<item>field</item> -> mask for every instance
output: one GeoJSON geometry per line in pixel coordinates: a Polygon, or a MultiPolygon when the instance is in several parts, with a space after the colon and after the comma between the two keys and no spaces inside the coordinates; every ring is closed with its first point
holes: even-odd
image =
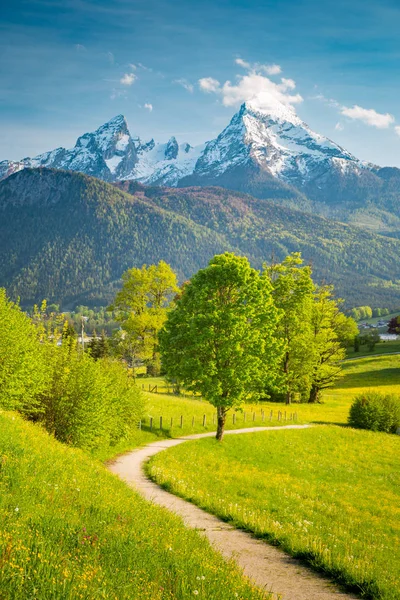
{"type": "MultiPolygon", "coordinates": [[[[352,398],[360,391],[383,386],[387,392],[400,394],[400,378],[398,374],[400,366],[400,355],[390,356],[368,356],[344,362],[343,367],[344,377],[337,382],[335,387],[324,392],[322,404],[293,404],[289,407],[282,404],[267,402],[246,405],[234,415],[233,410],[228,414],[226,428],[231,429],[254,426],[276,426],[293,423],[323,423],[346,424],[352,398]],[[278,412],[282,414],[278,421],[278,412]]],[[[200,398],[189,394],[178,396],[173,395],[171,390],[162,378],[138,378],[138,385],[144,388],[147,398],[146,413],[142,423],[142,429],[137,431],[130,439],[122,441],[118,445],[95,452],[94,457],[105,460],[136,447],[155,440],[159,437],[176,437],[215,430],[215,410],[211,405],[200,398]],[[157,385],[157,392],[148,392],[149,387],[153,390],[157,385]],[[150,432],[150,419],[152,419],[152,429],[150,432]],[[162,419],[162,428],[160,428],[160,415],[162,419]],[[182,428],[180,425],[183,416],[182,428]]]]}
{"type": "Polygon", "coordinates": [[[324,571],[368,597],[394,600],[400,598],[400,475],[398,468],[400,456],[400,441],[399,437],[330,426],[318,426],[310,430],[261,432],[250,436],[227,436],[221,445],[211,438],[185,444],[158,455],[151,460],[149,470],[153,478],[166,488],[234,524],[281,546],[292,555],[304,558],[315,567],[324,571]]]}
{"type": "Polygon", "coordinates": [[[345,424],[352,397],[363,390],[380,388],[387,392],[400,394],[400,356],[380,356],[344,362],[344,377],[324,397],[324,405],[297,405],[299,421],[325,424],[306,431],[277,431],[244,436],[226,437],[220,446],[212,438],[191,442],[160,454],[153,458],[149,466],[150,475],[167,488],[227,520],[283,547],[288,552],[304,558],[315,567],[328,573],[341,582],[356,589],[366,597],[392,600],[400,598],[400,478],[398,467],[400,456],[400,437],[361,431],[329,425],[329,423],[345,424]],[[188,464],[196,464],[196,469],[187,469],[188,464]]]}
{"type": "Polygon", "coordinates": [[[389,353],[393,353],[400,352],[400,340],[393,340],[395,341],[378,342],[373,350],[369,351],[365,345],[360,346],[360,352],[354,352],[354,349],[350,348],[347,352],[347,358],[357,358],[363,356],[370,356],[389,353]]]}
{"type": "Polygon", "coordinates": [[[24,422],[18,416],[2,412],[0,419],[0,598],[18,600],[74,600],[78,599],[139,600],[189,599],[196,595],[200,598],[229,600],[235,597],[252,600],[266,598],[262,592],[254,589],[240,574],[234,565],[226,562],[194,531],[186,529],[178,518],[146,502],[110,473],[99,463],[78,450],[71,449],[55,441],[38,427],[24,422]]]}

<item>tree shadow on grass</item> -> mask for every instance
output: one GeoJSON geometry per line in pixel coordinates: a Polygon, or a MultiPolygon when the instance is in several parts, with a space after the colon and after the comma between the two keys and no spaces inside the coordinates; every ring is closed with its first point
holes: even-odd
{"type": "Polygon", "coordinates": [[[399,367],[380,369],[379,371],[371,372],[371,376],[367,375],[360,376],[360,374],[350,374],[345,376],[335,388],[336,391],[354,388],[358,388],[376,387],[396,385],[400,385],[400,362],[399,367]]]}

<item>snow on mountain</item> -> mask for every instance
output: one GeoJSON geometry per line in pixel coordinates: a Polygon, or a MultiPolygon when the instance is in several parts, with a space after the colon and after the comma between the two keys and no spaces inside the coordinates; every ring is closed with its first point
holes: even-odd
{"type": "Polygon", "coordinates": [[[233,117],[229,124],[216,139],[207,144],[203,153],[196,165],[194,173],[198,176],[217,177],[237,166],[257,166],[284,182],[300,187],[327,169],[337,169],[343,173],[349,170],[357,171],[366,167],[358,159],[326,137],[312,131],[296,114],[292,108],[282,105],[272,112],[263,112],[246,102],[233,117]]]}
{"type": "MultiPolygon", "coordinates": [[[[131,136],[124,115],[118,115],[92,133],[87,133],[78,138],[74,148],[68,150],[61,148],[21,161],[0,161],[0,179],[26,167],[49,167],[80,171],[108,181],[134,180],[153,185],[175,186],[193,181],[201,185],[202,180],[215,183],[221,178],[221,185],[229,186],[230,173],[241,180],[239,189],[246,190],[246,177],[253,177],[256,170],[263,176],[273,178],[309,193],[310,187],[321,189],[321,180],[328,186],[332,184],[332,178],[359,174],[366,169],[376,169],[373,165],[364,164],[334,142],[310,129],[296,114],[293,108],[280,104],[276,105],[273,111],[261,111],[258,106],[248,102],[241,106],[228,125],[216,139],[194,148],[188,144],[179,144],[174,136],[165,143],[156,142],[152,139],[146,142],[131,136]]],[[[240,184],[236,181],[234,187],[240,184]]]]}
{"type": "Polygon", "coordinates": [[[0,161],[0,179],[7,177],[13,173],[27,167],[48,167],[78,171],[109,181],[136,179],[144,183],[171,186],[175,186],[181,178],[193,172],[195,164],[205,145],[194,148],[187,143],[179,144],[174,136],[166,143],[157,143],[152,140],[143,143],[138,137],[131,137],[124,115],[118,115],[92,133],[86,133],[78,138],[74,148],[68,150],[61,148],[45,153],[33,158],[26,158],[20,161],[0,161]]]}
{"type": "Polygon", "coordinates": [[[179,180],[193,172],[196,163],[204,148],[204,144],[193,148],[189,143],[178,144],[174,136],[166,143],[155,143],[153,139],[148,142],[143,143],[137,139],[137,147],[138,161],[134,169],[128,179],[136,179],[145,184],[162,185],[174,187],[178,184],[179,180]]]}

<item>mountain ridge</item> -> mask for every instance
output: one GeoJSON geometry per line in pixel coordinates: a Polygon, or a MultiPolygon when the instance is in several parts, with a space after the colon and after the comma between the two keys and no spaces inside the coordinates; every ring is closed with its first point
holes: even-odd
{"type": "Polygon", "coordinates": [[[348,222],[382,233],[400,237],[400,169],[381,167],[361,161],[330,139],[311,130],[289,106],[277,105],[273,111],[262,111],[250,102],[243,104],[224,129],[215,139],[195,147],[186,142],[179,144],[173,135],[166,143],[156,142],[153,138],[147,141],[131,135],[125,116],[118,115],[94,131],[80,136],[72,149],[59,148],[33,158],[26,158],[21,161],[0,161],[0,180],[24,168],[46,167],[79,171],[112,182],[134,179],[148,185],[182,187],[214,185],[247,193],[260,198],[268,199],[327,217],[348,222]]]}
{"type": "Polygon", "coordinates": [[[335,283],[337,295],[345,297],[348,306],[368,304],[374,306],[398,307],[400,292],[400,267],[398,260],[400,241],[372,234],[362,230],[224,188],[175,188],[147,187],[133,180],[112,185],[92,177],[71,171],[42,168],[23,170],[0,182],[0,286],[5,286],[14,298],[20,296],[24,305],[46,299],[65,305],[77,303],[103,304],[110,301],[119,285],[122,272],[128,268],[165,260],[177,270],[180,281],[184,281],[200,268],[204,267],[214,254],[229,251],[248,256],[253,265],[259,268],[274,255],[278,261],[291,252],[301,251],[306,262],[312,262],[316,281],[335,283]]]}

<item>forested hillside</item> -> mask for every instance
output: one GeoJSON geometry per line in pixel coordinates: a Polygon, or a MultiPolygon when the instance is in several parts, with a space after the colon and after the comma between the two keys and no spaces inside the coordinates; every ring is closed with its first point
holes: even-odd
{"type": "Polygon", "coordinates": [[[123,190],[99,180],[79,173],[46,169],[25,169],[0,183],[0,286],[5,286],[13,297],[20,296],[24,305],[45,297],[66,307],[76,303],[106,304],[112,297],[123,271],[132,266],[153,263],[162,259],[171,264],[182,281],[204,266],[214,254],[228,250],[247,255],[255,268],[274,257],[279,261],[292,251],[301,251],[305,260],[312,263],[316,280],[334,283],[338,294],[346,299],[348,305],[398,306],[400,293],[400,241],[372,234],[365,231],[288,208],[279,207],[275,203],[219,188],[147,188],[134,183],[119,183],[123,190]]]}

